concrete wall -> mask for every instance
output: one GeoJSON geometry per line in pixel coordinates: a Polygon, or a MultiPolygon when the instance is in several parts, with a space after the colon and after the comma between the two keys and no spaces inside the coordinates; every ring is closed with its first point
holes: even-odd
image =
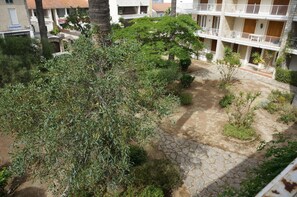
{"type": "Polygon", "coordinates": [[[292,56],[289,67],[290,70],[297,71],[297,55],[292,55],[292,56]]]}
{"type": "Polygon", "coordinates": [[[11,26],[11,21],[10,16],[8,10],[9,8],[13,8],[16,9],[17,17],[20,27],[19,29],[30,29],[30,26],[28,13],[26,7],[25,1],[23,0],[16,0],[12,1],[15,3],[11,4],[6,4],[5,0],[1,0],[0,3],[0,31],[5,31],[9,30],[9,26],[11,26]]]}

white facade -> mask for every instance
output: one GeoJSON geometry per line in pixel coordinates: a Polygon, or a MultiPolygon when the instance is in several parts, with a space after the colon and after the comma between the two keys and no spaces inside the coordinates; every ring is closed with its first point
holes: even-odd
{"type": "MultiPolygon", "coordinates": [[[[292,18],[292,8],[297,5],[297,0],[290,0],[288,3],[284,0],[282,5],[276,4],[277,0],[261,0],[260,4],[248,4],[248,0],[203,0],[204,3],[200,3],[202,0],[194,0],[190,8],[184,6],[181,12],[192,14],[192,18],[203,28],[196,33],[201,39],[205,46],[205,51],[201,54],[203,60],[205,53],[214,53],[214,59],[219,59],[223,58],[224,52],[224,48],[228,46],[235,52],[238,52],[241,56],[241,60],[244,65],[253,64],[252,54],[256,52],[260,53],[263,58],[267,58],[267,63],[269,60],[270,66],[274,66],[279,52],[283,49],[283,45],[288,41],[283,39],[284,33],[289,28],[287,24],[292,18]]],[[[290,65],[291,69],[296,69],[297,65],[295,54],[297,56],[297,45],[295,50],[291,50],[293,55],[290,65]]],[[[297,39],[297,29],[294,35],[297,39]]]]}

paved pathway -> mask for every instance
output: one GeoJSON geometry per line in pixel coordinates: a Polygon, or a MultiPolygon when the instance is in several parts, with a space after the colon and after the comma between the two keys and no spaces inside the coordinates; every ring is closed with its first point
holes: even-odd
{"type": "Polygon", "coordinates": [[[191,195],[195,197],[205,197],[216,196],[226,185],[238,187],[242,179],[246,174],[246,170],[256,165],[256,161],[245,156],[230,152],[217,148],[195,142],[181,137],[173,136],[162,131],[160,131],[160,140],[159,147],[169,159],[180,166],[184,175],[184,184],[188,189],[191,195]]]}

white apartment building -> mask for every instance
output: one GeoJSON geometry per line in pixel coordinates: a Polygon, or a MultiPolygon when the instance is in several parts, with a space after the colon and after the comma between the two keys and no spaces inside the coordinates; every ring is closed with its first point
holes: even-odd
{"type": "MultiPolygon", "coordinates": [[[[59,26],[61,29],[61,25],[65,23],[66,19],[72,8],[88,9],[88,0],[43,0],[43,5],[45,16],[45,21],[48,31],[52,31],[55,25],[59,26]]],[[[150,0],[109,0],[110,8],[111,22],[115,23],[119,22],[119,19],[122,18],[128,20],[141,17],[148,16],[150,12],[150,0]]],[[[30,15],[30,20],[33,27],[36,32],[39,32],[37,19],[36,15],[36,11],[35,0],[27,0],[27,3],[30,15]]]]}
{"type": "Polygon", "coordinates": [[[25,0],[2,0],[4,1],[0,1],[0,37],[13,36],[29,36],[33,37],[33,32],[31,31],[28,13],[27,11],[26,4],[25,0]]]}
{"type": "MultiPolygon", "coordinates": [[[[279,52],[285,49],[290,52],[289,68],[297,71],[297,16],[293,17],[296,13],[294,13],[297,0],[194,0],[190,9],[183,9],[183,13],[191,13],[192,17],[202,29],[197,32],[198,35],[203,42],[206,48],[205,53],[213,52],[215,60],[223,58],[225,47],[229,47],[235,52],[239,53],[243,65],[253,65],[253,60],[252,53],[259,52],[267,64],[267,61],[270,66],[274,66],[279,52]],[[291,29],[288,40],[284,36],[286,31],[291,29]]],[[[205,59],[204,53],[199,58],[205,59]]]]}

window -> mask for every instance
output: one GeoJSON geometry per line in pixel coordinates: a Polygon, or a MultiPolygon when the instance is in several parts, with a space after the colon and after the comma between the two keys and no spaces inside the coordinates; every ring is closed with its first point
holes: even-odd
{"type": "Polygon", "coordinates": [[[59,18],[63,18],[65,15],[65,9],[57,9],[57,14],[59,18]]]}
{"type": "Polygon", "coordinates": [[[19,24],[17,16],[16,9],[12,8],[9,8],[8,10],[11,22],[11,25],[18,25],[19,24]]]}
{"type": "Polygon", "coordinates": [[[8,4],[13,4],[13,0],[6,0],[4,1],[8,4]]]}
{"type": "Polygon", "coordinates": [[[197,22],[200,27],[206,27],[207,16],[203,15],[198,15],[197,22]]]}

